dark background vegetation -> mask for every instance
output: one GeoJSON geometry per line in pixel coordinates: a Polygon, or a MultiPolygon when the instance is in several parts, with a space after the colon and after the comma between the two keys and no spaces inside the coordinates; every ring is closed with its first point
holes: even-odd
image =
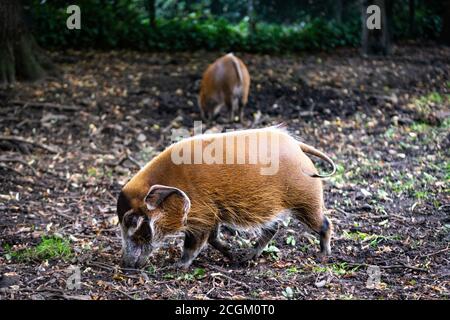
{"type": "MultiPolygon", "coordinates": [[[[209,50],[264,52],[269,53],[305,50],[330,49],[341,46],[359,46],[361,41],[361,1],[342,0],[338,1],[333,0],[315,1],[308,0],[264,1],[254,1],[254,16],[255,32],[249,32],[248,0],[158,1],[128,0],[85,0],[76,2],[82,7],[83,28],[76,32],[61,27],[67,18],[66,8],[72,1],[48,1],[34,0],[28,2],[28,15],[34,28],[38,42],[44,47],[57,48],[94,48],[101,49],[124,48],[147,50],[181,51],[202,49],[209,50]],[[148,3],[154,3],[155,21],[151,23],[148,7],[148,3]]],[[[442,20],[443,1],[415,1],[415,11],[414,20],[410,19],[410,1],[393,1],[393,34],[395,40],[419,39],[424,40],[435,40],[440,37],[442,20]]]]}

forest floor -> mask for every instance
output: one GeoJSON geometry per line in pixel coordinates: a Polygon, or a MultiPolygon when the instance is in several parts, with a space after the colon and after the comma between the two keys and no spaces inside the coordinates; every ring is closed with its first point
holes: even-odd
{"type": "MultiPolygon", "coordinates": [[[[154,254],[145,269],[125,272],[119,268],[121,242],[115,207],[120,188],[137,170],[170,143],[171,129],[183,128],[192,130],[194,120],[199,120],[196,96],[202,71],[220,53],[160,53],[68,51],[51,53],[61,72],[61,76],[36,83],[20,83],[0,91],[0,299],[287,299],[448,299],[450,272],[450,158],[450,48],[406,46],[398,47],[393,57],[362,58],[357,50],[341,49],[331,53],[277,56],[238,54],[248,66],[252,79],[250,100],[246,110],[247,124],[231,124],[219,119],[211,128],[218,132],[228,128],[263,127],[284,122],[304,141],[326,152],[338,163],[337,175],[323,182],[325,202],[335,226],[331,257],[324,261],[318,257],[319,246],[316,235],[295,220],[288,221],[258,260],[239,267],[230,264],[210,246],[202,252],[188,271],[179,271],[171,266],[179,257],[181,239],[170,240],[154,254]],[[74,283],[78,269],[81,284],[74,283]]],[[[237,248],[249,244],[244,236],[227,230],[224,236],[237,248]]]]}

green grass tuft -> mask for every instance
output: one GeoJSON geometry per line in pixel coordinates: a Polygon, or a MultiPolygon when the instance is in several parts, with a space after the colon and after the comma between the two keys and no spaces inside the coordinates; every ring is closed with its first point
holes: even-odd
{"type": "Polygon", "coordinates": [[[5,255],[9,260],[14,259],[21,261],[31,261],[38,260],[36,261],[52,260],[61,259],[65,260],[70,258],[72,255],[72,251],[70,245],[69,240],[55,237],[43,237],[40,243],[34,247],[15,251],[7,244],[4,248],[6,253],[5,255]]]}

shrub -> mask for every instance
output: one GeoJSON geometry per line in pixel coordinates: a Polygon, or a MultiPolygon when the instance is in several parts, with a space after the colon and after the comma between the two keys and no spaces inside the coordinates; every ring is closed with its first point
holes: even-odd
{"type": "MultiPolygon", "coordinates": [[[[327,21],[322,18],[314,19],[307,17],[298,23],[287,25],[259,22],[256,27],[256,33],[250,36],[248,32],[248,22],[246,17],[236,24],[222,18],[215,18],[210,14],[206,14],[201,10],[182,16],[169,18],[163,16],[156,20],[157,29],[153,30],[150,26],[148,16],[140,1],[114,0],[116,1],[82,0],[77,2],[82,9],[81,17],[82,23],[82,30],[69,30],[65,27],[68,16],[65,9],[70,2],[61,0],[58,4],[47,2],[41,4],[41,0],[30,0],[31,18],[35,35],[39,43],[45,48],[66,48],[83,49],[87,48],[106,49],[126,48],[142,50],[185,51],[201,49],[225,51],[243,51],[267,53],[276,53],[311,50],[326,50],[341,46],[359,46],[361,23],[358,15],[349,16],[345,23],[338,24],[333,20],[327,21]]],[[[418,10],[416,24],[419,35],[436,34],[441,20],[429,11],[418,10]]],[[[407,22],[404,14],[396,14],[394,21],[396,38],[406,37],[407,22]]]]}

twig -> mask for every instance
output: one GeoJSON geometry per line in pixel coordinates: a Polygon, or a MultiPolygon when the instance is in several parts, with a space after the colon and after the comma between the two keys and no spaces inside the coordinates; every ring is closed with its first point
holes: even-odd
{"type": "Polygon", "coordinates": [[[26,124],[40,123],[40,120],[34,120],[26,119],[20,122],[15,126],[18,128],[20,128],[26,124]]]}
{"type": "Polygon", "coordinates": [[[311,117],[318,114],[318,112],[310,110],[308,111],[303,111],[299,112],[299,116],[302,117],[311,117]]]}
{"type": "Polygon", "coordinates": [[[127,157],[129,161],[136,165],[140,170],[142,167],[142,166],[137,160],[132,157],[133,156],[128,155],[127,157]]]}
{"type": "MultiPolygon", "coordinates": [[[[410,269],[415,271],[429,273],[429,270],[424,269],[422,268],[411,266],[405,263],[402,262],[398,265],[374,265],[382,269],[388,269],[403,268],[410,269]]],[[[366,267],[373,266],[368,264],[348,263],[348,264],[349,266],[362,267],[366,267]]]]}
{"type": "MultiPolygon", "coordinates": [[[[16,289],[6,288],[2,288],[7,292],[30,292],[32,293],[39,292],[46,294],[47,292],[47,296],[62,298],[68,300],[91,300],[91,297],[87,295],[69,295],[65,294],[63,290],[45,287],[39,287],[37,288],[22,288],[16,289]]],[[[30,283],[34,282],[32,280],[30,283]]],[[[42,278],[44,277],[40,277],[38,278],[42,278]]]]}
{"type": "Polygon", "coordinates": [[[53,153],[58,153],[57,149],[51,146],[34,141],[29,140],[25,138],[17,136],[6,136],[0,135],[0,140],[13,142],[20,143],[24,143],[32,145],[53,153]]]}
{"type": "Polygon", "coordinates": [[[22,164],[27,167],[32,171],[34,175],[37,175],[37,173],[36,169],[29,164],[25,161],[21,159],[13,158],[0,157],[0,162],[14,162],[22,164]]]}
{"type": "Polygon", "coordinates": [[[63,296],[62,297],[67,300],[92,300],[92,298],[88,295],[71,295],[63,294],[63,296]]]}
{"type": "Polygon", "coordinates": [[[112,195],[111,192],[110,193],[107,189],[106,192],[105,192],[108,197],[110,197],[111,200],[115,201],[118,199],[112,195]]]}
{"type": "Polygon", "coordinates": [[[98,262],[88,262],[88,266],[98,267],[99,268],[115,272],[117,269],[116,267],[106,264],[98,262]]]}
{"type": "MultiPolygon", "coordinates": [[[[76,218],[67,214],[64,213],[64,212],[57,210],[55,212],[56,214],[71,220],[74,221],[76,220],[76,218]]],[[[65,211],[71,211],[69,210],[71,209],[67,210],[65,211]]]]}
{"type": "Polygon", "coordinates": [[[428,257],[432,256],[448,251],[450,248],[448,245],[446,248],[440,250],[429,254],[423,255],[420,256],[422,257],[428,257]]]}
{"type": "Polygon", "coordinates": [[[235,279],[229,276],[219,272],[215,273],[212,273],[211,276],[214,277],[223,277],[233,282],[245,287],[246,288],[250,290],[252,288],[249,285],[241,281],[235,279]]]}
{"type": "Polygon", "coordinates": [[[133,300],[138,300],[132,296],[131,295],[127,293],[122,290],[115,287],[112,287],[114,290],[124,295],[130,299],[133,300]]]}
{"type": "MultiPolygon", "coordinates": [[[[119,268],[118,266],[114,266],[99,262],[89,262],[88,265],[91,266],[97,267],[102,269],[111,271],[115,272],[119,270],[119,269],[123,271],[130,271],[138,273],[142,273],[143,272],[151,275],[152,273],[149,272],[143,269],[125,268],[119,268]]],[[[135,277],[131,277],[125,274],[122,275],[126,277],[134,278],[135,277]]]]}
{"type": "Polygon", "coordinates": [[[392,266],[393,268],[398,267],[402,267],[416,271],[428,273],[429,271],[425,269],[412,266],[408,265],[407,264],[402,262],[400,266],[392,266]]]}
{"type": "Polygon", "coordinates": [[[119,158],[117,162],[113,163],[106,163],[106,165],[113,166],[115,167],[118,166],[122,165],[127,159],[127,154],[122,155],[120,158],[119,158]]]}
{"type": "Polygon", "coordinates": [[[351,214],[347,212],[342,209],[341,209],[337,207],[335,207],[335,210],[342,214],[346,215],[344,216],[348,216],[351,214]]]}
{"type": "Polygon", "coordinates": [[[17,100],[13,101],[12,100],[12,104],[21,105],[23,105],[23,108],[32,107],[42,108],[53,109],[57,109],[63,111],[79,111],[81,107],[70,105],[63,105],[55,103],[43,102],[29,102],[17,100]]]}
{"type": "Polygon", "coordinates": [[[21,176],[23,176],[25,175],[21,172],[12,167],[2,164],[0,164],[0,168],[6,169],[11,171],[21,176]]]}
{"type": "Polygon", "coordinates": [[[67,179],[63,177],[61,177],[55,172],[47,170],[42,170],[46,173],[54,177],[60,181],[65,182],[67,182],[67,179]]]}
{"type": "MultiPolygon", "coordinates": [[[[96,267],[101,269],[110,271],[115,273],[117,272],[119,268],[108,265],[103,263],[97,262],[88,262],[87,265],[91,267],[96,267]]],[[[119,275],[122,276],[126,278],[135,279],[139,279],[139,277],[138,276],[134,276],[122,273],[119,275]]],[[[143,270],[137,270],[136,268],[136,271],[146,272],[143,270]]]]}
{"type": "Polygon", "coordinates": [[[16,122],[21,120],[21,118],[15,117],[3,117],[5,118],[1,118],[0,121],[1,122],[16,122]]]}
{"type": "Polygon", "coordinates": [[[133,164],[139,169],[143,168],[142,167],[140,163],[126,152],[125,154],[121,156],[117,162],[113,163],[106,163],[106,165],[112,166],[114,167],[122,165],[124,162],[128,160],[133,164]]]}
{"type": "Polygon", "coordinates": [[[44,276],[39,276],[27,282],[27,284],[28,286],[33,283],[37,281],[41,280],[45,278],[44,276]]]}

